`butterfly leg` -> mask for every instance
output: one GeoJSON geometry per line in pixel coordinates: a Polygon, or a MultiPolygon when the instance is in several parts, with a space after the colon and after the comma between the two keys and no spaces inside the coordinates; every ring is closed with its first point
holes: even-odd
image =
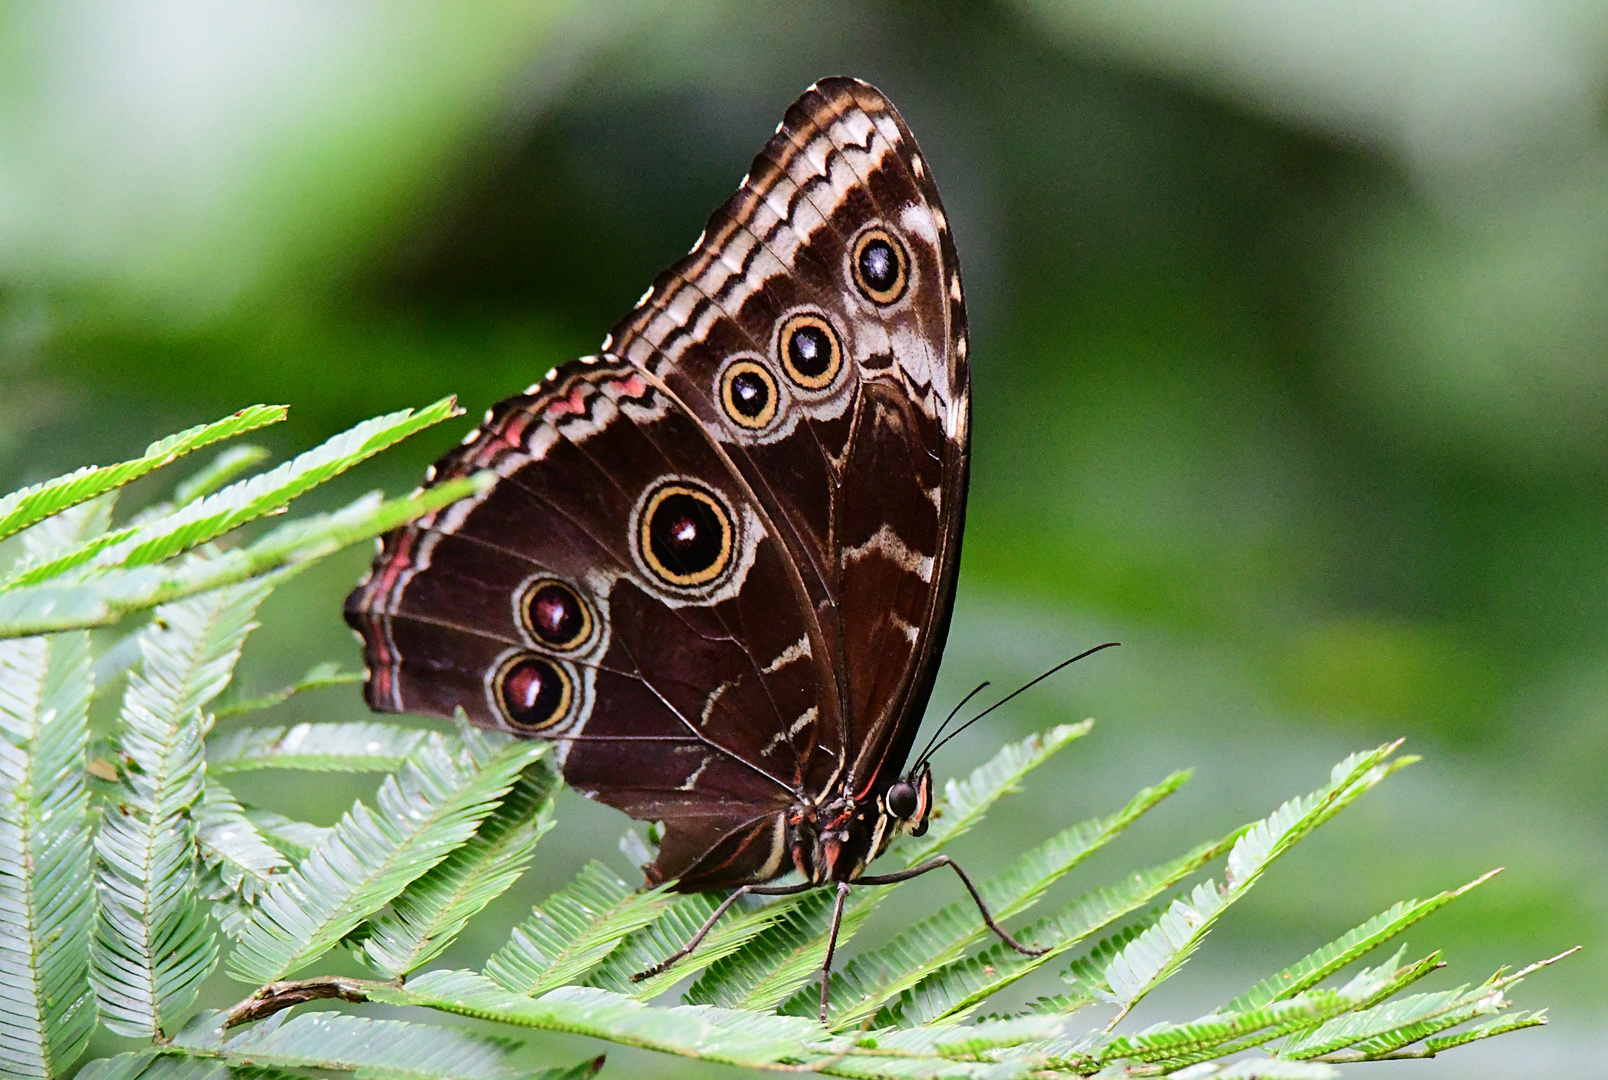
{"type": "Polygon", "coordinates": [[[632,982],[639,982],[658,975],[695,950],[730,907],[743,896],[747,894],[777,896],[796,894],[817,887],[811,882],[804,882],[789,886],[770,887],[745,885],[734,890],[716,909],[692,938],[680,949],[654,966],[630,976],[632,982]]]}
{"type": "Polygon", "coordinates": [[[837,891],[826,953],[822,968],[820,1009],[819,1014],[820,1022],[825,1026],[828,1016],[829,986],[832,962],[846,899],[850,887],[847,882],[838,882],[837,891]]]}
{"type": "Polygon", "coordinates": [[[948,856],[940,855],[926,862],[905,870],[884,875],[862,876],[856,883],[874,885],[891,884],[911,879],[944,866],[951,867],[960,878],[972,897],[985,923],[1006,945],[1025,956],[1043,956],[1050,949],[1029,947],[1020,943],[996,923],[979,892],[963,869],[948,856]]]}

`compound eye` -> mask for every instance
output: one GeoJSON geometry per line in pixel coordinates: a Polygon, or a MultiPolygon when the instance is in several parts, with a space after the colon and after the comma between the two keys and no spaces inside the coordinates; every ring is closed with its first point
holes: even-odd
{"type": "Polygon", "coordinates": [[[916,813],[919,802],[918,793],[914,785],[902,780],[890,786],[885,796],[885,804],[890,814],[899,819],[908,820],[916,813]]]}
{"type": "Polygon", "coordinates": [[[508,663],[495,681],[497,701],[510,726],[522,734],[538,733],[554,725],[568,713],[573,693],[569,677],[560,667],[545,659],[526,655],[515,658],[508,663]]]}
{"type": "Polygon", "coordinates": [[[534,583],[526,592],[523,609],[526,626],[536,639],[557,651],[568,651],[584,643],[591,634],[592,618],[590,610],[573,588],[563,582],[552,579],[543,579],[534,583]]]}

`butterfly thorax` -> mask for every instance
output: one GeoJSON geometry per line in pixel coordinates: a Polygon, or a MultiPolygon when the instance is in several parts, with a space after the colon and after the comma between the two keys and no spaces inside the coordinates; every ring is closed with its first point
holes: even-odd
{"type": "Polygon", "coordinates": [[[817,884],[858,879],[872,861],[881,855],[896,837],[906,833],[918,836],[925,833],[932,808],[932,782],[929,768],[920,764],[910,775],[883,789],[858,798],[847,792],[820,806],[796,805],[788,816],[789,846],[795,868],[807,879],[817,884]]]}

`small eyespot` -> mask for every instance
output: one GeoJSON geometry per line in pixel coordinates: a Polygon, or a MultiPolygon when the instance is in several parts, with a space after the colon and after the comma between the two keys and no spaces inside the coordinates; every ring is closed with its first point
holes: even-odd
{"type": "Polygon", "coordinates": [[[807,390],[819,390],[833,384],[842,367],[842,349],[837,335],[830,323],[819,315],[811,313],[799,313],[787,320],[778,336],[778,350],[784,370],[792,381],[807,390]]]}
{"type": "Polygon", "coordinates": [[[537,733],[553,726],[568,714],[573,697],[573,687],[569,676],[560,666],[546,659],[522,653],[509,659],[493,680],[494,697],[504,718],[515,731],[522,734],[537,733]]]}
{"type": "Polygon", "coordinates": [[[719,396],[723,410],[729,419],[743,428],[758,430],[767,427],[776,416],[779,396],[774,377],[765,367],[750,360],[738,360],[727,367],[720,377],[719,396]]]}
{"type": "Polygon", "coordinates": [[[901,242],[885,229],[874,227],[863,232],[854,244],[851,263],[855,285],[868,299],[879,305],[893,304],[902,296],[907,286],[909,259],[901,242]]]}
{"type": "Polygon", "coordinates": [[[677,587],[695,587],[715,581],[733,561],[734,537],[730,513],[718,498],[708,490],[683,482],[666,482],[649,493],[638,518],[635,541],[641,562],[663,583],[677,587]]]}
{"type": "Polygon", "coordinates": [[[575,590],[565,583],[551,578],[537,579],[524,591],[519,608],[523,624],[536,640],[556,651],[564,652],[577,648],[590,638],[593,626],[593,618],[590,608],[575,590]]]}

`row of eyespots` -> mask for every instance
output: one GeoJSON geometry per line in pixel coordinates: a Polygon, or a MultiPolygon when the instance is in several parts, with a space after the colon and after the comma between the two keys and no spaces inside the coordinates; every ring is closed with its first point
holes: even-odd
{"type": "MultiPolygon", "coordinates": [[[[776,355],[787,378],[799,388],[813,393],[832,386],[843,369],[843,348],[841,336],[822,313],[806,311],[793,314],[781,326],[776,336],[776,355]]],[[[884,307],[903,298],[910,281],[910,259],[902,241],[886,228],[867,228],[854,242],[850,264],[855,287],[869,300],[884,307]]],[[[740,427],[754,431],[763,430],[775,420],[779,406],[780,390],[770,369],[750,358],[736,358],[720,372],[716,389],[721,408],[729,420],[740,427]]]]}
{"type": "MultiPolygon", "coordinates": [[[[647,492],[637,519],[636,534],[631,539],[637,560],[664,586],[676,589],[696,589],[716,581],[733,564],[735,536],[731,514],[721,499],[701,485],[681,480],[661,480],[647,492]]],[[[569,715],[575,696],[573,679],[566,667],[544,656],[519,652],[505,661],[492,680],[496,706],[506,721],[518,731],[535,734],[552,727],[569,715]]],[[[573,653],[592,641],[596,622],[591,607],[571,585],[553,578],[539,578],[524,590],[518,605],[523,628],[537,641],[557,653],[573,653]]]]}

